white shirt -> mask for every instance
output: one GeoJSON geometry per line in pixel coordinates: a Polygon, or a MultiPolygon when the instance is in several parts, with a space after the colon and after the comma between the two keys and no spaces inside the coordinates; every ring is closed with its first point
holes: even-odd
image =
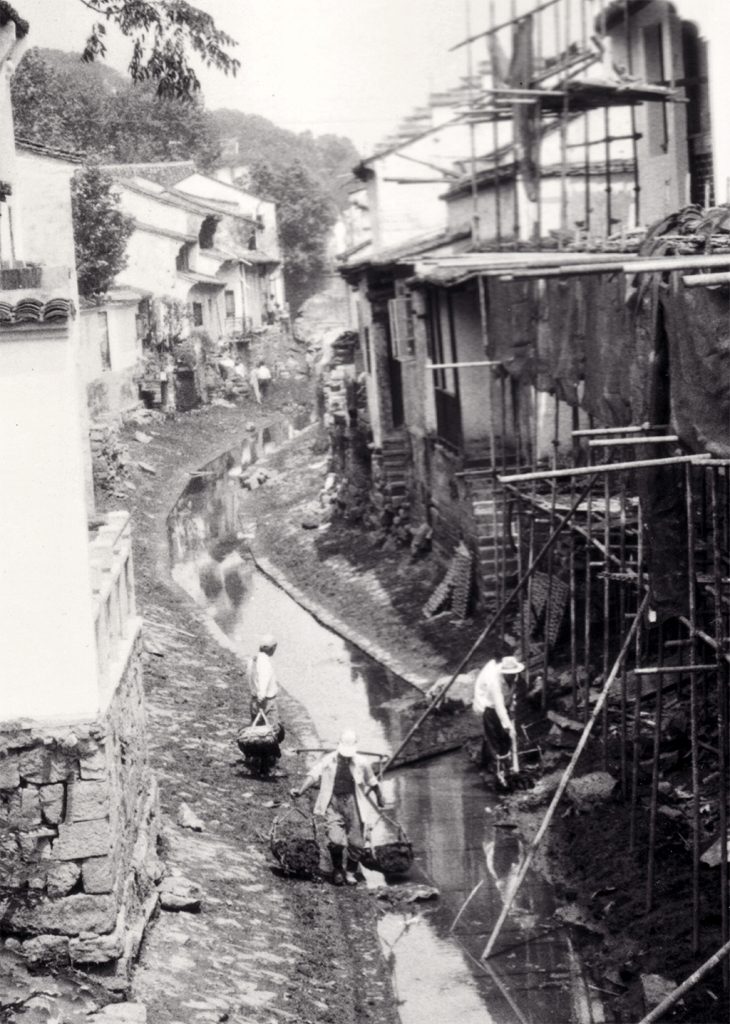
{"type": "Polygon", "coordinates": [[[252,661],[250,675],[250,684],[251,694],[261,700],[270,699],[276,696],[278,692],[278,684],[275,671],[271,657],[261,650],[252,661]]]}
{"type": "Polygon", "coordinates": [[[260,381],[269,381],[273,378],[270,370],[266,365],[262,365],[257,368],[256,373],[257,379],[260,381]]]}
{"type": "Polygon", "coordinates": [[[493,659],[486,663],[476,678],[474,687],[473,710],[480,715],[487,708],[493,708],[496,712],[500,722],[505,729],[511,730],[513,726],[505,704],[505,694],[507,686],[497,660],[493,659]]]}

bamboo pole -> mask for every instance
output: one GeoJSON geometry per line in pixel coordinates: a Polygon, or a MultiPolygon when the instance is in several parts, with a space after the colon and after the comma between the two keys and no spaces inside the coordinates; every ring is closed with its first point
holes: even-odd
{"type": "Polygon", "coordinates": [[[648,600],[648,594],[643,598],[633,622],[623,642],[620,652],[604,685],[589,720],[586,724],[577,745],[548,807],[542,822],[523,857],[518,874],[505,901],[501,912],[482,954],[482,959],[487,959],[491,954],[497,939],[518,892],[526,876],[535,853],[549,826],[559,802],[568,784],[587,742],[594,724],[601,712],[611,687],[630,646],[640,620],[644,613],[648,600]]]}
{"type": "MultiPolygon", "coordinates": [[[[602,642],[602,677],[605,682],[609,669],[610,615],[610,563],[609,559],[610,539],[610,518],[609,514],[610,504],[609,475],[603,477],[605,510],[604,521],[604,545],[605,549],[603,589],[603,619],[602,642]]],[[[608,771],[608,705],[605,703],[602,718],[602,733],[604,770],[608,771]]]]}
{"type": "Polygon", "coordinates": [[[718,273],[700,274],[682,277],[683,285],[687,288],[694,288],[721,285],[730,283],[730,272],[716,272],[718,273]]]}
{"type": "Polygon", "coordinates": [[[672,665],[638,668],[633,671],[635,675],[644,675],[648,676],[655,675],[680,674],[696,672],[716,671],[717,664],[691,664],[689,665],[672,665]]]}
{"type": "MultiPolygon", "coordinates": [[[[452,46],[449,50],[449,53],[478,39],[486,37],[512,25],[518,20],[514,12],[509,20],[503,22],[497,25],[493,25],[487,30],[476,34],[452,46]]],[[[533,15],[552,6],[558,2],[558,0],[544,0],[546,1],[520,16],[522,17],[533,15]]]]}
{"type": "Polygon", "coordinates": [[[654,1024],[658,1021],[689,991],[711,970],[727,957],[730,952],[730,940],[724,944],[694,972],[646,1015],[642,1018],[639,1024],[654,1024]]]}
{"type": "MultiPolygon", "coordinates": [[[[692,951],[696,956],[700,946],[699,925],[700,910],[699,905],[700,823],[699,764],[697,706],[697,691],[695,675],[692,675],[690,682],[690,712],[692,803],[693,832],[692,844],[692,951]]],[[[690,629],[691,636],[694,640],[696,627],[696,593],[694,506],[691,466],[685,466],[685,491],[687,526],[687,580],[690,629]]],[[[696,645],[694,641],[690,648],[689,655],[692,663],[696,662],[696,645]]]]}
{"type": "Polygon", "coordinates": [[[652,425],[629,425],[631,426],[596,428],[589,428],[572,430],[572,437],[587,437],[599,435],[608,435],[634,433],[644,433],[649,430],[667,429],[665,425],[658,426],[652,425]]]}
{"type": "MultiPolygon", "coordinates": [[[[544,714],[547,710],[548,694],[548,670],[550,658],[550,637],[549,633],[552,598],[553,594],[553,551],[551,550],[548,556],[547,574],[548,578],[548,585],[545,610],[544,629],[543,675],[541,693],[541,707],[544,714]]],[[[557,467],[559,442],[559,400],[556,394],[554,401],[553,450],[553,467],[557,467]]],[[[551,530],[555,519],[557,494],[557,484],[553,478],[551,489],[550,525],[551,530]]]]}
{"type": "MultiPolygon", "coordinates": [[[[638,675],[635,686],[635,714],[632,735],[632,766],[629,841],[630,850],[634,849],[636,834],[636,816],[638,793],[639,754],[640,728],[640,717],[639,713],[642,693],[642,677],[638,675]]],[[[637,553],[637,571],[638,575],[637,596],[637,602],[641,593],[643,581],[643,516],[641,504],[638,505],[639,521],[638,527],[639,547],[637,553]]],[[[635,665],[639,665],[641,661],[642,636],[641,624],[640,622],[635,634],[635,665]]]]}
{"type": "MultiPolygon", "coordinates": [[[[499,176],[500,163],[499,144],[499,132],[497,120],[492,120],[492,138],[494,154],[495,176],[494,184],[495,198],[495,208],[497,239],[497,249],[502,250],[502,229],[501,198],[499,176]]],[[[493,30],[495,20],[495,7],[494,0],[490,0],[489,10],[490,20],[490,26],[493,30]]],[[[497,80],[496,69],[492,66],[492,84],[496,88],[497,80]]]]}
{"type": "MultiPolygon", "coordinates": [[[[622,798],[626,800],[627,786],[626,732],[627,720],[627,672],[625,662],[621,672],[620,699],[620,774],[622,798]]],[[[620,477],[620,521],[619,562],[621,573],[626,570],[626,485],[625,476],[620,477]]],[[[621,580],[619,588],[619,614],[620,622],[624,623],[626,612],[626,589],[625,582],[621,580]]]]}
{"type": "Polygon", "coordinates": [[[628,462],[622,462],[599,465],[534,472],[499,477],[499,482],[503,484],[511,484],[557,478],[566,478],[592,475],[609,472],[618,472],[666,465],[688,463],[704,463],[707,457],[703,455],[692,455],[688,456],[677,456],[660,459],[639,460],[628,462]]]}
{"type": "Polygon", "coordinates": [[[440,703],[472,656],[494,629],[514,598],[533,574],[542,557],[552,547],[563,528],[572,517],[584,498],[592,482],[590,480],[580,493],[573,506],[563,516],[523,575],[495,613],[487,625],[459,663],[445,687],[434,697],[421,716],[408,732],[395,751],[391,754],[383,768],[383,772],[394,761],[429,715],[440,703]]]}
{"type": "MultiPolygon", "coordinates": [[[[727,834],[728,824],[727,801],[727,769],[728,731],[726,673],[722,660],[718,657],[717,664],[718,675],[717,684],[717,713],[719,760],[719,817],[720,839],[720,896],[722,939],[724,944],[730,937],[730,921],[728,917],[728,851],[727,834]]],[[[721,588],[722,582],[722,559],[720,543],[720,527],[718,505],[716,472],[714,468],[709,470],[713,561],[715,634],[719,652],[723,639],[723,614],[721,588]]],[[[723,963],[723,985],[726,995],[730,987],[730,967],[726,959],[723,963]]]]}
{"type": "Polygon", "coordinates": [[[678,435],[670,435],[656,436],[653,435],[649,436],[611,438],[613,439],[599,438],[588,440],[588,447],[610,447],[632,445],[645,445],[667,443],[675,443],[679,441],[678,435]]]}
{"type": "MultiPolygon", "coordinates": [[[[653,907],[655,876],[655,859],[659,772],[659,755],[660,751],[663,703],[663,676],[660,672],[657,682],[652,762],[652,772],[650,802],[646,894],[646,912],[649,913],[653,907]]],[[[661,648],[661,626],[660,628],[660,652],[661,648]]]]}
{"type": "MultiPolygon", "coordinates": [[[[570,584],[569,606],[570,610],[570,644],[571,666],[571,699],[573,717],[577,716],[577,637],[576,633],[577,623],[576,574],[575,531],[571,529],[570,534],[569,574],[570,584]]],[[[574,497],[575,480],[571,480],[570,487],[571,503],[574,497]]]]}

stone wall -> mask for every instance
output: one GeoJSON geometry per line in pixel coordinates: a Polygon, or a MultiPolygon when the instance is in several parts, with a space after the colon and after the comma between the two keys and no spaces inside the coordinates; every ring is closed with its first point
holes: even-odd
{"type": "Polygon", "coordinates": [[[158,811],[156,785],[148,767],[141,660],[141,642],[138,634],[124,672],[106,713],[95,720],[54,727],[25,722],[0,724],[0,932],[6,943],[36,962],[72,963],[99,977],[110,988],[122,990],[127,987],[129,970],[157,901],[155,883],[161,875],[157,855],[158,811]]]}

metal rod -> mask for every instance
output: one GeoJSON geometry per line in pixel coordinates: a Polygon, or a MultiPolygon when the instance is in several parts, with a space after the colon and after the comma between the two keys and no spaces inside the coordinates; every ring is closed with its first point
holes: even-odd
{"type": "MultiPolygon", "coordinates": [[[[584,593],[584,672],[585,676],[584,687],[584,721],[588,722],[589,712],[589,699],[591,668],[590,669],[591,653],[591,596],[592,590],[591,555],[593,518],[592,509],[592,488],[588,491],[587,502],[586,529],[587,542],[586,551],[584,593]]],[[[592,460],[592,454],[588,451],[588,462],[590,467],[592,460]]]]}
{"type": "MultiPolygon", "coordinates": [[[[553,551],[551,550],[548,556],[547,574],[548,578],[544,623],[544,636],[545,642],[543,656],[543,674],[541,692],[541,707],[544,714],[547,710],[548,694],[548,671],[550,659],[550,641],[551,609],[553,594],[553,551]]],[[[554,401],[553,450],[552,458],[553,467],[557,467],[559,442],[559,399],[555,394],[554,401]]],[[[557,488],[555,480],[553,479],[551,489],[550,521],[551,529],[554,522],[556,510],[557,488]]]]}
{"type": "Polygon", "coordinates": [[[650,460],[641,460],[626,462],[534,472],[504,476],[500,475],[499,482],[505,484],[509,484],[556,478],[566,478],[591,475],[609,472],[617,472],[665,465],[687,463],[704,463],[708,456],[702,455],[692,455],[650,460]]]}
{"type": "MultiPolygon", "coordinates": [[[[635,107],[631,105],[630,110],[632,145],[635,202],[634,206],[635,220],[635,226],[640,225],[640,189],[638,150],[637,142],[640,136],[636,129],[636,116],[635,107]]],[[[627,68],[630,78],[633,74],[633,58],[629,6],[629,0],[624,0],[624,25],[627,68]]]]}
{"type": "Polygon", "coordinates": [[[611,235],[613,222],[612,211],[612,188],[611,165],[610,120],[610,109],[607,105],[604,110],[605,144],[605,184],[606,200],[606,237],[611,235]]]}
{"type": "Polygon", "coordinates": [[[591,733],[592,728],[601,712],[611,687],[630,646],[641,617],[648,602],[648,594],[643,598],[634,620],[625,638],[618,656],[597,700],[591,716],[585,726],[568,765],[565,770],[543,819],[524,856],[514,883],[503,905],[502,910],[482,954],[482,959],[489,957],[528,871],[536,850],[544,836],[591,733]]]}
{"type": "Polygon", "coordinates": [[[607,439],[599,438],[588,440],[589,447],[608,447],[632,445],[644,445],[666,443],[677,443],[679,439],[678,435],[674,435],[654,436],[650,435],[637,438],[633,437],[627,438],[617,438],[607,439]]]}
{"type": "MultiPolygon", "coordinates": [[[[577,637],[576,632],[577,622],[575,533],[572,529],[569,536],[569,583],[570,587],[569,600],[570,632],[571,682],[571,699],[573,716],[577,716],[577,637]]],[[[571,503],[574,496],[575,481],[571,479],[570,488],[571,503]]]]}
{"type": "MultiPolygon", "coordinates": [[[[700,946],[699,923],[700,916],[699,893],[700,836],[699,752],[698,748],[697,691],[695,675],[692,675],[690,682],[690,712],[692,803],[693,832],[692,842],[692,954],[697,955],[700,946]]],[[[690,627],[691,637],[695,637],[696,623],[695,541],[694,516],[694,502],[691,468],[688,464],[685,468],[685,489],[687,528],[687,581],[690,627]]],[[[690,659],[694,664],[696,657],[696,643],[690,645],[690,659]]]]}
{"type": "MultiPolygon", "coordinates": [[[[571,143],[567,145],[567,149],[577,149],[589,146],[605,144],[607,138],[601,138],[587,141],[583,141],[575,143],[571,143]]],[[[640,133],[638,134],[630,134],[614,136],[610,136],[608,141],[612,142],[619,141],[623,141],[642,137],[640,133]]]]}

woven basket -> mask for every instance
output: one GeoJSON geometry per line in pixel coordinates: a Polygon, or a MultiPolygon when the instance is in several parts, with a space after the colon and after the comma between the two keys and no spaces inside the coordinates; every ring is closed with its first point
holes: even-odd
{"type": "Polygon", "coordinates": [[[312,815],[304,813],[300,808],[293,806],[274,819],[269,837],[270,850],[286,875],[294,877],[314,878],[319,876],[321,851],[316,822],[312,815]]]}
{"type": "Polygon", "coordinates": [[[366,838],[366,847],[362,860],[365,867],[380,871],[387,877],[397,877],[407,874],[413,862],[413,848],[403,828],[395,821],[379,810],[380,824],[387,826],[387,834],[381,837],[377,843],[372,843],[372,828],[366,838]]]}
{"type": "Polygon", "coordinates": [[[278,749],[278,741],[275,729],[269,722],[263,711],[259,711],[252,723],[241,731],[237,738],[237,744],[244,755],[258,755],[278,749]]]}

